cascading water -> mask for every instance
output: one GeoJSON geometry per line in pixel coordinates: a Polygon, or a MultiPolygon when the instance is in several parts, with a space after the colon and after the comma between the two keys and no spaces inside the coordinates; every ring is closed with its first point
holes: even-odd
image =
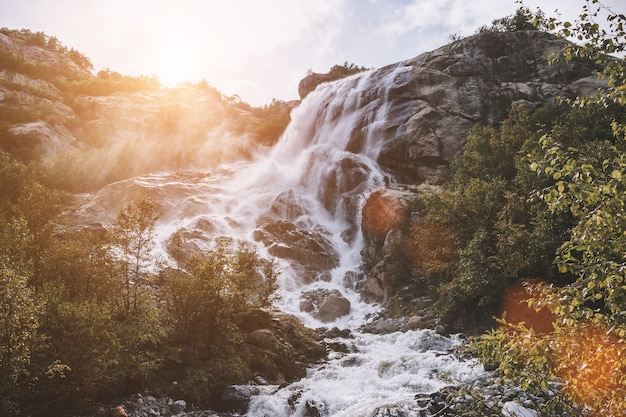
{"type": "Polygon", "coordinates": [[[447,353],[458,341],[427,330],[381,335],[362,333],[357,330],[379,307],[362,301],[352,285],[360,270],[363,241],[360,231],[360,209],[369,193],[394,181],[382,171],[376,161],[384,142],[389,92],[410,68],[400,64],[319,86],[292,113],[292,120],[278,144],[268,153],[252,161],[225,166],[220,172],[184,174],[166,173],[150,175],[134,180],[136,184],[161,196],[162,216],[157,226],[159,249],[165,257],[168,238],[178,230],[187,230],[187,240],[198,246],[208,245],[212,237],[224,235],[258,242],[260,253],[282,257],[282,275],[280,280],[281,310],[297,316],[309,327],[327,326],[352,329],[354,337],[339,341],[348,346],[348,353],[332,353],[328,361],[307,373],[307,378],[283,388],[266,387],[266,393],[253,397],[247,415],[254,417],[273,416],[371,416],[384,410],[401,410],[404,416],[420,415],[413,398],[418,393],[431,393],[450,381],[474,379],[483,371],[472,362],[460,362],[447,353]],[[338,290],[350,303],[350,313],[324,324],[313,316],[300,310],[301,293],[317,289],[338,290]],[[288,235],[303,240],[306,245],[326,251],[307,264],[307,255],[294,256],[286,240],[288,235]]]}

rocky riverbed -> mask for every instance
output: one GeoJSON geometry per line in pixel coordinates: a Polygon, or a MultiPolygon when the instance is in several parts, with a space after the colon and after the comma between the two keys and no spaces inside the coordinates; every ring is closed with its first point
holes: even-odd
{"type": "MultiPolygon", "coordinates": [[[[553,383],[537,395],[524,391],[517,382],[506,378],[497,370],[480,372],[476,376],[460,382],[458,378],[450,378],[450,385],[445,385],[433,392],[417,393],[412,401],[378,407],[362,417],[411,417],[470,416],[534,417],[558,415],[564,417],[575,416],[566,411],[553,409],[553,400],[559,395],[559,384],[553,383]]],[[[280,390],[289,405],[284,416],[319,417],[336,415],[325,404],[310,399],[306,400],[306,407],[297,407],[296,402],[301,401],[301,396],[308,395],[302,386],[294,388],[287,385],[276,385],[259,376],[247,384],[228,387],[223,391],[221,412],[200,409],[182,399],[177,399],[143,393],[100,406],[91,413],[81,417],[150,417],[155,416],[176,417],[229,417],[248,416],[248,407],[254,397],[260,395],[281,397],[280,390]]],[[[342,362],[356,361],[354,339],[357,334],[352,334],[349,330],[329,329],[318,329],[320,340],[329,351],[329,358],[340,357],[342,362]]],[[[406,320],[381,319],[360,331],[400,338],[407,335],[396,330],[404,325],[406,320]]],[[[448,356],[462,362],[474,360],[457,353],[459,344],[453,349],[441,350],[441,345],[435,345],[448,337],[427,330],[430,343],[437,341],[433,347],[439,356],[448,356]]],[[[323,363],[318,367],[333,366],[330,359],[327,364],[323,363]]],[[[447,371],[442,368],[434,371],[442,373],[447,371]]]]}

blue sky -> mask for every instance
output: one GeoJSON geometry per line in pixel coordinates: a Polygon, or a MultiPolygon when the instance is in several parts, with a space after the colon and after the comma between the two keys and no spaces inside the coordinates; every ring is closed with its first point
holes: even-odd
{"type": "MultiPolygon", "coordinates": [[[[347,62],[375,68],[410,58],[448,43],[452,34],[464,36],[473,34],[480,26],[489,24],[495,19],[513,14],[519,6],[514,0],[175,0],[166,1],[134,0],[0,0],[0,26],[13,29],[26,28],[56,37],[66,46],[80,51],[92,61],[97,71],[106,68],[129,75],[156,75],[165,85],[174,85],[178,82],[205,80],[226,94],[237,94],[244,100],[255,105],[267,104],[273,98],[288,100],[297,98],[297,84],[307,71],[326,72],[332,65],[347,62]]],[[[539,6],[548,15],[553,15],[557,9],[564,19],[575,19],[580,13],[584,0],[527,0],[523,3],[533,9],[539,6]]],[[[624,0],[603,0],[604,4],[624,13],[626,8],[624,0]]]]}

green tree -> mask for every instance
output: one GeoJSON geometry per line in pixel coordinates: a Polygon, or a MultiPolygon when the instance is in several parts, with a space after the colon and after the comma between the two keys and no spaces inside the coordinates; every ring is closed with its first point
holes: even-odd
{"type": "Polygon", "coordinates": [[[116,217],[113,221],[110,228],[111,242],[119,257],[119,275],[123,283],[123,308],[126,313],[132,313],[137,310],[140,290],[143,286],[147,285],[150,277],[149,267],[153,262],[151,255],[154,244],[154,226],[159,217],[156,204],[146,195],[141,195],[132,199],[123,207],[118,212],[116,217]]]}
{"type": "Polygon", "coordinates": [[[272,261],[263,260],[249,243],[239,242],[235,250],[228,239],[218,239],[215,248],[208,250],[205,254],[188,259],[181,265],[182,269],[171,271],[167,279],[167,303],[171,315],[175,321],[175,327],[183,340],[194,341],[201,347],[228,336],[229,331],[240,322],[253,309],[271,307],[277,286],[276,281],[278,273],[276,264],[272,261]]]}
{"type": "Polygon", "coordinates": [[[16,416],[27,410],[22,409],[28,397],[28,391],[36,376],[32,372],[31,360],[42,340],[39,331],[39,321],[41,309],[31,288],[28,287],[28,277],[17,272],[0,259],[0,406],[0,414],[8,416],[16,416]]]}
{"type": "Polygon", "coordinates": [[[564,37],[575,39],[583,43],[567,45],[552,62],[586,59],[601,67],[600,76],[607,80],[607,85],[592,97],[580,97],[570,102],[572,117],[581,117],[586,123],[559,125],[544,130],[537,149],[528,156],[531,169],[544,184],[533,193],[553,214],[570,216],[573,224],[567,237],[557,250],[555,262],[562,274],[571,277],[570,281],[558,285],[542,283],[529,289],[534,296],[529,303],[537,309],[548,308],[554,315],[554,332],[538,335],[524,325],[503,321],[504,327],[484,337],[478,349],[499,358],[499,365],[509,376],[521,378],[524,384],[545,387],[549,379],[557,377],[562,381],[562,391],[582,415],[621,416],[626,408],[626,205],[624,197],[626,193],[626,141],[624,127],[626,116],[625,60],[610,55],[623,53],[626,47],[625,16],[607,9],[597,0],[584,2],[583,12],[575,23],[534,15],[535,24],[544,26],[564,37]],[[520,364],[538,363],[533,372],[521,369],[520,364]],[[595,21],[603,12],[606,17],[606,26],[595,21]],[[515,357],[514,361],[507,360],[503,353],[515,357]],[[585,120],[586,115],[600,115],[585,120]]]}

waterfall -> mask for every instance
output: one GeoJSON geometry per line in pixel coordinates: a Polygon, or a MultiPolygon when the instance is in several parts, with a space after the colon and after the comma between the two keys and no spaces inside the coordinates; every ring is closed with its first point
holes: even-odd
{"type": "MultiPolygon", "coordinates": [[[[309,371],[305,378],[286,387],[270,386],[264,388],[264,393],[253,397],[247,415],[253,417],[276,416],[329,416],[420,415],[414,400],[415,394],[428,394],[451,382],[473,380],[484,372],[474,362],[459,362],[448,351],[460,341],[454,337],[444,337],[431,330],[400,332],[384,335],[367,334],[358,330],[381,306],[365,303],[353,286],[360,275],[363,243],[360,227],[361,210],[367,196],[376,189],[392,183],[394,179],[380,168],[377,158],[388,135],[387,114],[392,89],[403,83],[403,77],[411,68],[401,63],[318,86],[292,113],[292,121],[274,148],[253,160],[227,165],[215,172],[157,173],[132,180],[132,184],[150,192],[159,202],[163,214],[156,227],[158,253],[167,258],[167,241],[176,230],[184,230],[189,244],[201,249],[209,245],[216,235],[257,242],[260,255],[277,257],[281,263],[279,309],[296,316],[311,328],[325,326],[352,330],[353,338],[330,341],[346,345],[346,352],[331,352],[329,360],[309,371]],[[338,292],[350,302],[350,312],[328,323],[300,310],[301,294],[321,289],[338,292]]],[[[115,196],[118,188],[128,187],[127,183],[107,186],[108,194],[83,208],[96,212],[106,209],[107,196],[115,196]]]]}
{"type": "MultiPolygon", "coordinates": [[[[360,272],[363,243],[360,231],[360,211],[365,198],[371,192],[392,182],[393,178],[378,167],[377,158],[384,141],[389,92],[398,76],[411,69],[401,64],[376,71],[370,71],[320,86],[292,111],[291,122],[277,144],[268,153],[257,156],[255,160],[224,167],[222,171],[196,181],[194,192],[177,201],[171,215],[166,214],[159,225],[160,240],[165,241],[177,228],[260,241],[259,252],[275,255],[283,243],[278,232],[269,237],[265,230],[292,226],[311,242],[323,244],[329,257],[337,261],[314,270],[310,265],[302,265],[296,253],[293,259],[282,259],[281,302],[279,306],[283,311],[296,315],[306,324],[313,327],[324,325],[309,314],[301,312],[299,306],[301,292],[321,288],[338,291],[351,303],[351,313],[338,319],[333,326],[355,328],[379,308],[362,301],[351,285],[360,272]]],[[[159,188],[171,181],[180,182],[177,178],[166,179],[158,177],[159,188]]]]}

